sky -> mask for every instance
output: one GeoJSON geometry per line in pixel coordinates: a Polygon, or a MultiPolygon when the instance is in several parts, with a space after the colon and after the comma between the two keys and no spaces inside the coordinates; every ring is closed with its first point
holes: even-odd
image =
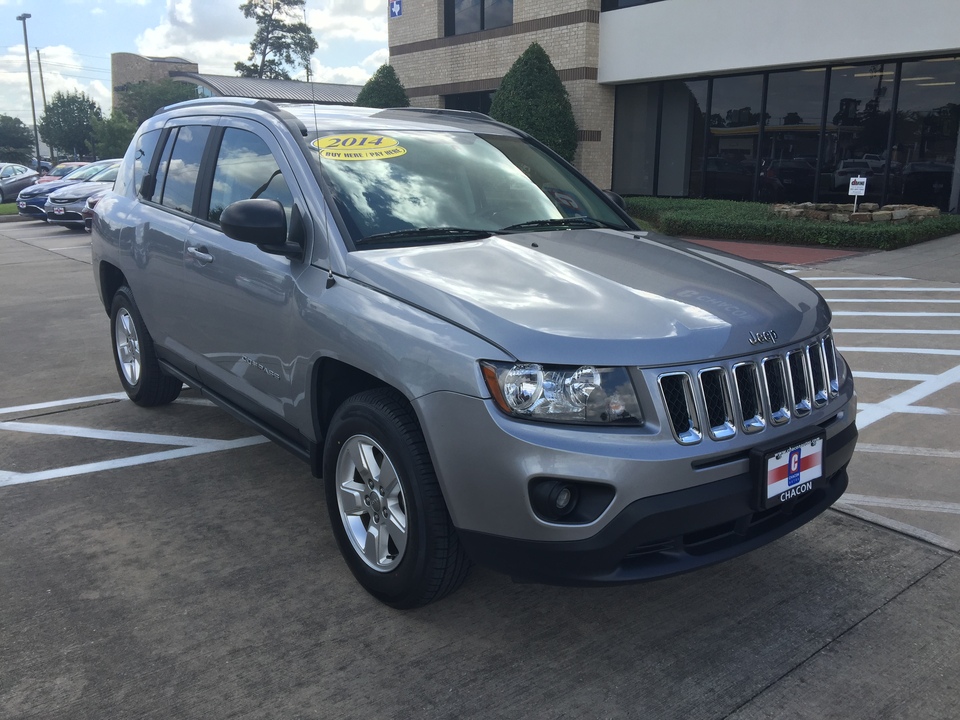
{"type": "MultiPolygon", "coordinates": [[[[239,8],[242,0],[0,0],[0,114],[13,115],[32,125],[23,36],[23,23],[15,19],[26,12],[32,16],[26,21],[37,116],[42,115],[43,93],[49,102],[55,92],[83,92],[98,103],[106,116],[111,110],[110,55],[119,51],[151,56],[177,56],[197,63],[201,74],[235,75],[234,62],[247,61],[256,24],[245,18],[239,8]],[[38,49],[43,83],[42,89],[38,67],[38,49]]],[[[312,59],[312,78],[319,82],[362,84],[388,59],[387,40],[388,0],[306,0],[307,20],[319,45],[312,59]]],[[[306,79],[302,69],[295,79],[306,79]]]]}

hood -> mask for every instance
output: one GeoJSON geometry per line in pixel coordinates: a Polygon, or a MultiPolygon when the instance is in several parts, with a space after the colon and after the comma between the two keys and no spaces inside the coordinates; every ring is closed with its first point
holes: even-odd
{"type": "Polygon", "coordinates": [[[24,198],[28,198],[48,195],[59,189],[76,183],[78,181],[72,180],[61,180],[57,181],[53,181],[42,184],[36,184],[24,189],[20,193],[20,197],[24,198]]]}
{"type": "Polygon", "coordinates": [[[663,236],[602,230],[573,230],[502,235],[483,240],[421,247],[351,252],[350,276],[464,327],[494,343],[518,360],[544,363],[660,366],[741,356],[800,341],[828,328],[830,311],[812,286],[779,271],[707,248],[663,236]],[[750,333],[775,332],[777,339],[773,345],[750,345],[750,333]]]}
{"type": "Polygon", "coordinates": [[[72,183],[65,187],[61,187],[55,192],[51,194],[51,198],[59,198],[82,199],[102,190],[112,188],[114,184],[114,181],[106,182],[100,182],[84,181],[86,182],[72,183]]]}

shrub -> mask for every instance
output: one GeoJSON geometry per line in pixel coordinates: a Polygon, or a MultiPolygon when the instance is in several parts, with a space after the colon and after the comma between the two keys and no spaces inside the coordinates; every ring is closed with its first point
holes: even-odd
{"type": "Polygon", "coordinates": [[[568,161],[572,161],[577,147],[577,128],[568,94],[545,50],[538,43],[533,43],[516,61],[504,77],[494,97],[490,110],[490,117],[523,130],[546,145],[568,161]]]}
{"type": "Polygon", "coordinates": [[[355,104],[362,107],[381,108],[406,107],[410,105],[405,89],[392,66],[384,63],[374,74],[363,87],[359,93],[355,104]]]}
{"type": "Polygon", "coordinates": [[[766,204],[717,200],[635,197],[626,200],[631,215],[652,225],[666,235],[784,244],[811,245],[889,250],[960,232],[960,216],[946,215],[905,224],[877,223],[864,224],[823,222],[801,218],[778,218],[766,204]]]}

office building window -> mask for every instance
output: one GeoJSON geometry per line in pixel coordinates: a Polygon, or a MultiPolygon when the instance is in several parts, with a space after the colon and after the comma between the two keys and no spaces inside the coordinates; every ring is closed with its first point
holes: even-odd
{"type": "Polygon", "coordinates": [[[513,24],[513,0],[445,0],[445,35],[458,35],[507,26],[513,24]]]}
{"type": "Polygon", "coordinates": [[[699,80],[641,83],[616,87],[613,189],[625,195],[686,196],[769,202],[849,202],[849,180],[856,176],[866,177],[866,202],[920,204],[955,213],[960,207],[960,182],[955,182],[960,164],[960,56],[902,61],[879,60],[865,64],[805,68],[699,80]]]}

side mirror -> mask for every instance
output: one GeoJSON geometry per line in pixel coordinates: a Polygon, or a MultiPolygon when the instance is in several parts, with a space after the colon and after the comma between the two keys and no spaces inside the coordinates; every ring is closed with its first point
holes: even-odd
{"type": "Polygon", "coordinates": [[[283,206],[279,201],[271,199],[247,199],[232,203],[223,210],[220,216],[220,226],[225,235],[235,240],[256,245],[266,253],[302,258],[303,248],[300,244],[288,241],[286,213],[283,206]]]}
{"type": "Polygon", "coordinates": [[[603,191],[607,198],[613,202],[616,206],[622,210],[626,210],[624,199],[620,195],[616,193],[611,190],[605,190],[603,191]]]}
{"type": "Polygon", "coordinates": [[[143,199],[151,200],[155,191],[156,183],[156,177],[150,173],[144,173],[139,190],[139,194],[143,199]]]}

